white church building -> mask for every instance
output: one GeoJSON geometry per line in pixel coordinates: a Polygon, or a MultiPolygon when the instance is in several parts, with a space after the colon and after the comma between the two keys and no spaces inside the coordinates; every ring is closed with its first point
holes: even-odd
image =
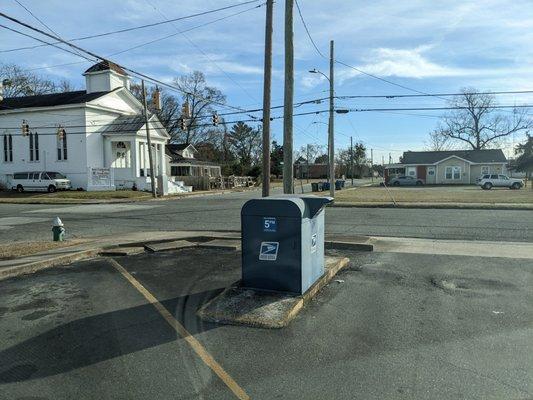
{"type": "Polygon", "coordinates": [[[159,183],[158,190],[165,194],[168,190],[167,158],[164,147],[170,136],[155,114],[148,119],[154,160],[154,174],[150,171],[143,105],[131,94],[129,77],[123,69],[111,62],[103,61],[85,70],[86,90],[33,96],[6,98],[0,101],[0,183],[8,187],[15,172],[49,171],[60,172],[72,181],[72,189],[97,190],[136,187],[140,190],[148,190],[151,184],[150,177],[155,174],[159,183]],[[29,127],[25,133],[22,128],[24,123],[29,127]]]}

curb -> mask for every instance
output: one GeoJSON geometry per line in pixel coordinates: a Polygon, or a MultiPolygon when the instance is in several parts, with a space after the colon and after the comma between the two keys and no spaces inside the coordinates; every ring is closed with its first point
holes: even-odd
{"type": "Polygon", "coordinates": [[[464,203],[457,204],[437,203],[395,203],[397,204],[389,203],[347,203],[337,202],[328,207],[341,208],[390,208],[413,209],[438,209],[483,210],[533,210],[533,204],[524,206],[497,204],[499,205],[491,204],[480,204],[476,203],[472,204],[464,203]]]}
{"type": "Polygon", "coordinates": [[[371,244],[357,243],[341,241],[327,241],[327,239],[324,243],[325,249],[347,250],[360,251],[365,251],[372,252],[375,247],[371,244]]]}
{"type": "Polygon", "coordinates": [[[210,196],[217,195],[222,195],[232,193],[240,193],[248,191],[256,191],[260,188],[251,188],[251,189],[217,191],[212,192],[183,195],[170,195],[154,199],[150,197],[144,198],[122,199],[74,199],[69,200],[65,199],[55,201],[52,199],[30,199],[27,201],[20,201],[0,198],[0,204],[28,204],[65,205],[88,204],[94,205],[95,204],[126,204],[146,201],[151,202],[179,200],[196,197],[210,196]]]}
{"type": "MultiPolygon", "coordinates": [[[[196,313],[198,317],[206,321],[211,322],[233,325],[239,325],[257,328],[278,329],[286,327],[298,314],[317,294],[321,290],[330,283],[335,275],[349,264],[349,259],[345,257],[340,257],[335,260],[333,266],[327,269],[323,275],[302,295],[293,297],[269,292],[258,292],[256,300],[260,309],[270,302],[277,303],[289,303],[286,310],[283,315],[276,318],[271,316],[266,318],[259,316],[250,315],[245,312],[241,314],[221,311],[217,306],[217,302],[226,297],[232,298],[232,291],[239,290],[239,282],[227,288],[221,293],[203,305],[196,313]]],[[[235,301],[234,297],[231,302],[235,301]]]]}
{"type": "MultiPolygon", "coordinates": [[[[34,273],[41,270],[71,263],[73,262],[95,257],[108,255],[123,256],[139,254],[144,251],[138,251],[132,248],[142,248],[150,244],[161,244],[169,242],[175,242],[178,240],[172,237],[171,239],[162,239],[154,241],[132,242],[127,242],[106,246],[102,246],[75,252],[70,254],[51,257],[47,259],[9,267],[2,268],[0,271],[0,281],[10,278],[34,273]]],[[[240,237],[234,236],[223,237],[207,235],[194,235],[178,239],[183,241],[190,239],[203,240],[207,241],[211,240],[218,241],[213,246],[198,244],[184,247],[201,247],[232,248],[239,251],[241,247],[231,244],[223,244],[224,241],[240,240],[240,237]]],[[[361,251],[373,251],[373,245],[369,244],[330,240],[325,240],[325,249],[331,249],[361,251]]]]}
{"type": "Polygon", "coordinates": [[[6,279],[34,273],[44,269],[52,268],[53,267],[70,263],[97,256],[103,249],[94,249],[84,250],[70,254],[56,257],[44,260],[16,266],[4,268],[0,271],[0,281],[6,279]]]}

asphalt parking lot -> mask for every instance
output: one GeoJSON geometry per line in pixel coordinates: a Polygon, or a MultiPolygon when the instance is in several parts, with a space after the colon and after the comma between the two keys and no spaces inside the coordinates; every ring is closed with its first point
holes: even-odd
{"type": "Polygon", "coordinates": [[[302,312],[286,329],[270,330],[205,323],[196,317],[196,309],[240,277],[240,253],[216,249],[191,249],[178,251],[114,258],[126,273],[121,272],[106,259],[95,259],[0,282],[0,399],[85,399],[104,398],[127,399],[221,399],[238,397],[227,382],[234,382],[249,397],[255,399],[321,399],[325,398],[404,399],[527,399],[533,395],[533,271],[530,260],[418,254],[341,252],[352,261],[302,312]],[[156,307],[146,299],[152,295],[176,323],[191,335],[184,339],[156,307]],[[230,378],[222,379],[191,343],[197,343],[230,378]],[[128,276],[146,289],[146,294],[128,280],[128,276]]]}

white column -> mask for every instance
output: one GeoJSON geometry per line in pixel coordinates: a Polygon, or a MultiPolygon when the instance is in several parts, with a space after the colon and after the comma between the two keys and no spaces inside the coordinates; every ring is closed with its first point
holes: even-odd
{"type": "Polygon", "coordinates": [[[104,166],[105,168],[109,168],[111,167],[111,163],[113,159],[112,154],[112,143],[110,139],[104,137],[104,166]]]}
{"type": "Polygon", "coordinates": [[[159,146],[160,150],[159,152],[160,158],[159,157],[160,165],[160,174],[162,175],[166,175],[166,161],[164,148],[165,148],[164,144],[160,144],[159,146]]]}
{"type": "Polygon", "coordinates": [[[139,175],[139,159],[138,144],[136,140],[132,139],[130,142],[130,154],[131,162],[132,176],[135,180],[139,175]]]}

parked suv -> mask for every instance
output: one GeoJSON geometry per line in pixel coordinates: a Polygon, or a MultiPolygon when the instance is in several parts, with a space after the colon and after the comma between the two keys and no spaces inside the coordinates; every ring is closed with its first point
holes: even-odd
{"type": "Polygon", "coordinates": [[[14,173],[11,183],[12,189],[21,193],[26,190],[35,191],[47,191],[51,193],[57,190],[67,190],[71,189],[71,181],[69,180],[62,174],[57,172],[21,172],[17,173],[14,173]]]}
{"type": "Polygon", "coordinates": [[[489,190],[493,187],[507,187],[511,189],[519,189],[523,187],[525,183],[521,179],[511,178],[505,175],[498,174],[492,174],[490,175],[483,175],[477,183],[482,189],[489,190]]]}

